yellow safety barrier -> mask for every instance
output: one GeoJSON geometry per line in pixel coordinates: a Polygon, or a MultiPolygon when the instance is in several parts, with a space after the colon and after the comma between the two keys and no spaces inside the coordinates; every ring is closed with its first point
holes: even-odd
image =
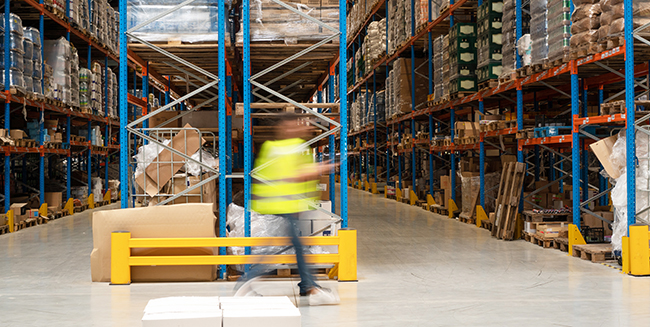
{"type": "Polygon", "coordinates": [[[69,198],[66,203],[66,204],[63,209],[68,211],[68,214],[71,215],[74,213],[74,200],[73,198],[69,198]]]}
{"type": "Polygon", "coordinates": [[[388,189],[388,187],[386,184],[384,187],[384,197],[387,198],[388,198],[388,191],[387,193],[388,189]]]}
{"type": "Polygon", "coordinates": [[[488,220],[488,217],[484,209],[481,205],[477,205],[476,208],[476,215],[477,217],[476,222],[476,226],[480,228],[481,226],[481,221],[486,220],[488,220]]]}
{"type": "Polygon", "coordinates": [[[375,182],[371,183],[371,190],[372,194],[378,194],[377,185],[377,183],[373,183],[375,182]]]}
{"type": "Polygon", "coordinates": [[[402,197],[402,193],[401,189],[397,188],[395,189],[396,201],[401,202],[402,197]]]}
{"type": "Polygon", "coordinates": [[[8,210],[6,214],[7,222],[7,223],[9,227],[9,232],[13,233],[14,231],[15,233],[14,216],[14,211],[12,210],[8,210]]]}
{"type": "Polygon", "coordinates": [[[449,209],[448,214],[449,218],[454,218],[454,212],[458,210],[458,208],[453,199],[449,199],[449,209]]]}
{"type": "Polygon", "coordinates": [[[88,197],[87,202],[88,200],[88,208],[90,209],[94,209],[95,207],[94,195],[92,192],[88,197]]]}
{"type": "Polygon", "coordinates": [[[430,195],[432,194],[427,194],[427,205],[430,207],[436,204],[436,203],[432,196],[430,195]]]}
{"type": "Polygon", "coordinates": [[[568,231],[569,231],[568,250],[568,255],[571,256],[573,255],[573,245],[581,245],[586,244],[586,242],[581,234],[579,229],[578,228],[575,224],[569,224],[568,231]]]}
{"type": "Polygon", "coordinates": [[[417,203],[418,199],[418,198],[416,194],[413,190],[410,190],[409,193],[409,197],[410,205],[415,205],[417,203]]]}
{"type": "MultiPolygon", "coordinates": [[[[131,248],[170,248],[223,247],[272,246],[285,246],[291,244],[291,237],[261,237],[205,238],[131,238],[131,233],[127,231],[114,231],[111,236],[111,285],[131,284],[131,266],[172,266],[195,265],[224,265],[247,264],[296,264],[295,255],[201,255],[189,256],[185,255],[171,256],[131,256],[131,248]]],[[[305,246],[321,245],[338,245],[338,253],[330,254],[305,254],[305,260],[310,263],[333,263],[338,267],[338,281],[357,281],[357,234],[355,229],[340,229],[337,236],[302,237],[301,240],[305,246]]]]}
{"type": "Polygon", "coordinates": [[[103,197],[103,201],[110,203],[111,201],[111,191],[109,190],[107,190],[104,195],[103,197]]]}
{"type": "Polygon", "coordinates": [[[366,181],[364,181],[364,187],[365,191],[370,192],[370,183],[369,183],[366,181]]]}
{"type": "Polygon", "coordinates": [[[649,245],[650,239],[650,233],[647,225],[633,225],[629,227],[629,237],[623,237],[622,255],[623,265],[622,272],[635,276],[646,276],[650,275],[650,249],[649,245]]]}

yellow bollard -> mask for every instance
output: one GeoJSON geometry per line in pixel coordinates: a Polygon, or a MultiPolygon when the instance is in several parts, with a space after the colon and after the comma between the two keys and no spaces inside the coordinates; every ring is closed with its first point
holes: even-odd
{"type": "Polygon", "coordinates": [[[410,204],[413,205],[417,204],[418,198],[416,194],[413,190],[410,190],[409,195],[410,204]]]}
{"type": "Polygon", "coordinates": [[[47,203],[43,203],[39,209],[39,215],[42,217],[48,217],[48,207],[47,203]]]}
{"type": "Polygon", "coordinates": [[[338,235],[340,239],[338,249],[339,254],[338,277],[338,281],[357,281],[357,230],[346,228],[338,230],[338,235]]]}
{"type": "Polygon", "coordinates": [[[573,255],[573,245],[581,245],[586,244],[586,243],[578,228],[575,224],[569,224],[569,234],[568,255],[571,256],[573,255]]]}
{"type": "Polygon", "coordinates": [[[7,223],[9,227],[9,232],[13,233],[14,231],[15,233],[14,216],[14,211],[12,210],[8,210],[6,214],[7,219],[7,223]]]}
{"type": "Polygon", "coordinates": [[[648,225],[633,225],[629,227],[629,265],[630,275],[637,276],[645,276],[650,275],[650,251],[649,242],[648,225]]]}
{"type": "Polygon", "coordinates": [[[476,208],[476,215],[477,217],[476,222],[476,226],[480,228],[481,226],[481,221],[486,220],[488,220],[488,217],[485,211],[481,205],[477,205],[476,208]]]}
{"type": "Polygon", "coordinates": [[[454,218],[454,212],[458,210],[458,208],[453,199],[449,199],[449,208],[448,214],[449,218],[454,218]]]}
{"type": "Polygon", "coordinates": [[[430,195],[432,194],[427,194],[427,203],[429,207],[435,205],[436,203],[432,196],[430,195]]]}
{"type": "Polygon", "coordinates": [[[74,212],[74,200],[73,198],[69,198],[67,201],[65,207],[64,205],[64,210],[67,210],[69,215],[72,215],[74,212]]]}
{"type": "Polygon", "coordinates": [[[401,189],[397,188],[395,190],[396,197],[396,201],[401,202],[402,197],[402,193],[401,189]]]}
{"type": "Polygon", "coordinates": [[[88,197],[88,203],[89,209],[94,209],[95,207],[94,195],[92,192],[88,197]]]}
{"type": "Polygon", "coordinates": [[[108,189],[104,195],[103,200],[104,201],[108,203],[110,203],[111,199],[111,191],[109,190],[108,189]]]}
{"type": "Polygon", "coordinates": [[[377,183],[373,183],[375,182],[371,183],[371,190],[372,194],[378,194],[377,185],[377,183]]]}
{"type": "Polygon", "coordinates": [[[388,186],[386,186],[388,185],[384,186],[384,197],[387,198],[388,198],[387,189],[388,191],[388,186]]]}
{"type": "Polygon", "coordinates": [[[131,236],[130,232],[124,231],[115,231],[111,233],[111,285],[126,285],[131,283],[131,275],[129,263],[130,252],[129,243],[131,236]]]}
{"type": "Polygon", "coordinates": [[[622,273],[629,274],[630,274],[630,260],[629,245],[630,247],[629,241],[629,237],[623,235],[622,240],[622,249],[621,253],[622,259],[622,273]]]}

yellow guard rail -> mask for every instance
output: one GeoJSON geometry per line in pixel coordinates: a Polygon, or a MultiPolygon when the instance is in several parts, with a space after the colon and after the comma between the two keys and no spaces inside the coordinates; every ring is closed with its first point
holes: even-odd
{"type": "MultiPolygon", "coordinates": [[[[291,237],[259,237],[207,238],[131,238],[131,233],[127,231],[114,231],[111,236],[111,284],[120,285],[131,283],[131,266],[197,265],[224,265],[247,264],[292,264],[296,263],[295,255],[203,255],[189,256],[185,255],[177,256],[131,256],[131,248],[168,248],[223,247],[286,246],[291,245],[291,237]]],[[[338,246],[338,253],[332,254],[305,254],[305,260],[309,263],[331,263],[338,264],[338,281],[357,281],[357,234],[355,229],[340,229],[337,236],[327,236],[301,237],[302,244],[307,246],[318,245],[322,246],[331,245],[338,246]]]]}
{"type": "Polygon", "coordinates": [[[650,275],[650,233],[647,225],[631,225],[629,228],[629,236],[622,237],[622,257],[623,263],[622,272],[635,276],[646,276],[650,275]]]}

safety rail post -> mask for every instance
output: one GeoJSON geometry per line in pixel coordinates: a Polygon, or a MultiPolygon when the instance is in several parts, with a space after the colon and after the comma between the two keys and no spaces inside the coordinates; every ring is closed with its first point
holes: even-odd
{"type": "Polygon", "coordinates": [[[111,285],[119,285],[130,284],[131,280],[131,271],[129,263],[129,259],[131,252],[129,244],[131,237],[131,233],[127,231],[116,231],[111,233],[111,285]]]}
{"type": "MultiPolygon", "coordinates": [[[[341,155],[340,176],[341,181],[346,181],[348,177],[347,156],[347,147],[348,143],[347,136],[348,131],[347,94],[347,70],[346,66],[347,60],[346,40],[347,32],[347,13],[347,0],[339,0],[339,29],[340,33],[339,38],[339,83],[340,105],[340,122],[341,126],[340,133],[340,151],[341,155]]],[[[342,219],[341,228],[348,228],[348,205],[347,201],[348,195],[348,191],[347,187],[341,187],[341,211],[340,215],[342,219]]]]}
{"type": "Polygon", "coordinates": [[[635,224],[629,227],[629,237],[623,237],[623,243],[624,243],[622,251],[623,265],[623,272],[635,276],[646,276],[650,275],[650,249],[649,245],[650,239],[650,235],[647,225],[635,224]]]}
{"type": "MultiPolygon", "coordinates": [[[[4,30],[8,32],[4,32],[4,63],[10,63],[10,33],[7,31],[11,31],[10,24],[10,0],[4,0],[4,30]]],[[[10,104],[11,100],[10,87],[10,69],[5,69],[3,78],[4,84],[5,99],[4,122],[4,127],[8,132],[10,129],[10,104]]],[[[7,151],[4,155],[4,205],[5,209],[9,208],[11,203],[10,200],[10,191],[11,153],[7,151]]]]}
{"type": "MultiPolygon", "coordinates": [[[[120,51],[119,64],[119,87],[118,91],[120,95],[119,116],[120,128],[119,132],[120,142],[120,183],[121,203],[121,208],[128,208],[129,190],[128,154],[130,143],[126,127],[128,123],[128,104],[127,100],[128,94],[128,71],[127,42],[126,34],[127,26],[127,0],[119,0],[119,7],[120,18],[119,23],[119,47],[120,51]]],[[[68,134],[68,143],[69,141],[69,132],[68,134]]],[[[68,160],[68,165],[70,164],[70,160],[68,160]]]]}
{"type": "Polygon", "coordinates": [[[357,234],[356,230],[348,228],[344,228],[338,230],[339,242],[339,246],[338,250],[339,256],[339,274],[338,281],[357,281],[357,234]]]}
{"type": "Polygon", "coordinates": [[[636,223],[636,171],[635,112],[634,101],[635,97],[634,56],[633,19],[633,0],[624,0],[624,27],[625,49],[625,94],[626,116],[627,129],[626,130],[626,141],[627,201],[627,222],[628,228],[636,223]]]}
{"type": "Polygon", "coordinates": [[[578,126],[576,124],[576,120],[579,116],[579,86],[577,62],[574,60],[569,61],[571,77],[571,101],[572,123],[572,198],[573,224],[577,226],[580,230],[580,220],[581,216],[580,211],[580,166],[581,162],[580,157],[580,147],[578,126]]]}

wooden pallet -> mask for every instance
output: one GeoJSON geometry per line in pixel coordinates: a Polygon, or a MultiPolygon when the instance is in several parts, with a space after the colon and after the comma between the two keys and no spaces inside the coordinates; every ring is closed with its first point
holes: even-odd
{"type": "Polygon", "coordinates": [[[9,233],[9,225],[4,225],[0,226],[0,235],[4,234],[9,233]]]}
{"type": "Polygon", "coordinates": [[[562,57],[562,58],[551,61],[550,60],[543,64],[543,66],[545,70],[551,69],[562,65],[568,62],[569,61],[569,57],[568,56],[566,57],[562,57]]]}
{"type": "Polygon", "coordinates": [[[476,222],[475,218],[466,216],[464,215],[460,215],[459,217],[459,221],[468,224],[472,224],[473,226],[476,222]]]}
{"type": "Polygon", "coordinates": [[[556,237],[553,246],[556,249],[558,249],[563,252],[568,252],[568,238],[558,237],[556,237]]]}
{"type": "Polygon", "coordinates": [[[554,246],[554,242],[555,238],[547,238],[539,236],[540,235],[524,232],[524,234],[525,240],[537,245],[538,245],[544,248],[550,248],[554,246]]]}
{"type": "Polygon", "coordinates": [[[617,101],[613,101],[606,103],[601,104],[600,109],[601,107],[601,115],[612,115],[621,113],[626,112],[626,107],[625,100],[621,100],[617,101]]]}
{"type": "Polygon", "coordinates": [[[82,212],[88,209],[89,206],[86,203],[85,205],[75,206],[74,209],[74,213],[82,212]]]}
{"type": "Polygon", "coordinates": [[[584,260],[588,260],[596,263],[599,262],[604,262],[607,258],[611,257],[612,248],[611,244],[584,244],[582,245],[573,245],[573,256],[578,257],[584,260]]]}
{"type": "Polygon", "coordinates": [[[440,206],[438,205],[433,205],[435,206],[430,206],[429,209],[431,212],[445,216],[448,216],[448,209],[440,206]]]}
{"type": "Polygon", "coordinates": [[[21,139],[17,140],[14,140],[16,148],[17,147],[36,147],[37,145],[36,141],[31,139],[21,139]]]}
{"type": "Polygon", "coordinates": [[[509,240],[513,240],[515,236],[515,226],[518,212],[519,200],[523,186],[525,169],[525,164],[517,162],[509,162],[504,165],[501,178],[498,196],[496,203],[496,207],[495,222],[492,231],[492,235],[500,239],[509,240]]]}
{"type": "Polygon", "coordinates": [[[74,135],[70,135],[70,140],[74,142],[86,142],[86,137],[82,136],[74,135]]]}
{"type": "Polygon", "coordinates": [[[499,77],[498,82],[499,80],[499,85],[503,85],[509,83],[517,78],[517,73],[515,72],[513,72],[509,74],[505,74],[499,77]]]}
{"type": "Polygon", "coordinates": [[[525,221],[539,223],[545,222],[547,223],[551,223],[555,222],[560,223],[565,222],[569,222],[571,218],[569,213],[557,214],[552,214],[536,213],[530,210],[526,210],[522,212],[525,221]]]}
{"type": "Polygon", "coordinates": [[[41,216],[36,218],[36,221],[38,225],[47,224],[48,220],[49,222],[49,217],[43,217],[41,216]]]}
{"type": "Polygon", "coordinates": [[[462,91],[464,92],[457,92],[453,94],[450,94],[450,99],[452,100],[459,99],[463,98],[467,96],[473,95],[476,92],[466,92],[462,91]]]}
{"type": "Polygon", "coordinates": [[[481,228],[483,228],[491,231],[492,229],[492,222],[488,219],[486,220],[482,220],[481,223],[481,228]]]}
{"type": "Polygon", "coordinates": [[[44,148],[55,149],[61,149],[62,147],[62,143],[60,142],[44,142],[43,145],[44,148]]]}
{"type": "Polygon", "coordinates": [[[497,79],[491,79],[481,82],[478,83],[478,90],[491,89],[499,86],[499,80],[497,79]]]}

